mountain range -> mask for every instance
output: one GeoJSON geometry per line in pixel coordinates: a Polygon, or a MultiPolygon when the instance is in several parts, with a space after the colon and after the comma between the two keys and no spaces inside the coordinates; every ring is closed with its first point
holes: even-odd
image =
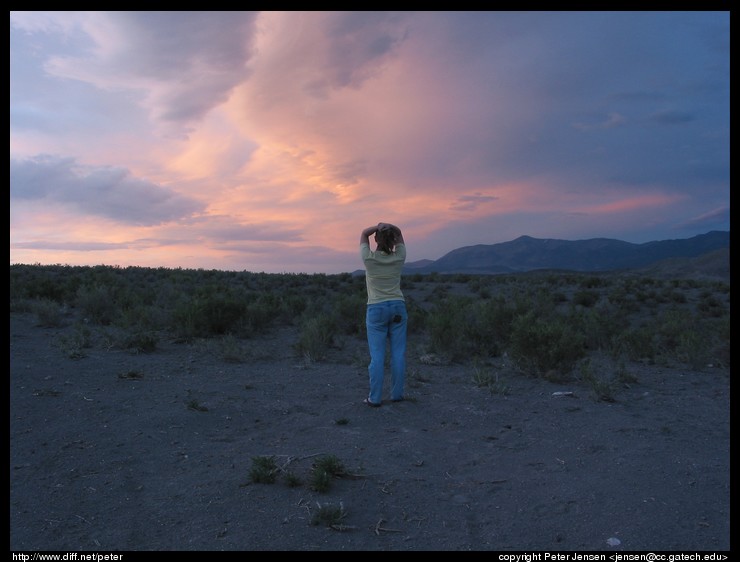
{"type": "Polygon", "coordinates": [[[573,241],[554,239],[538,239],[525,235],[508,242],[487,245],[483,244],[463,247],[453,250],[436,260],[423,260],[407,263],[404,268],[404,274],[435,272],[442,273],[494,274],[523,272],[542,269],[567,270],[587,272],[622,270],[644,268],[665,260],[680,258],[695,258],[714,252],[727,249],[727,265],[729,270],[730,231],[711,231],[688,239],[673,239],[636,244],[614,239],[601,238],[573,241]]]}

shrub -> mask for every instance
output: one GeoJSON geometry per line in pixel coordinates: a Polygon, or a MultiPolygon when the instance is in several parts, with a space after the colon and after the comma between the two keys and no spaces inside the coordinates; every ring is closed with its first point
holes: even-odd
{"type": "Polygon", "coordinates": [[[58,339],[58,344],[61,350],[71,359],[80,359],[86,357],[87,353],[84,350],[91,347],[91,332],[88,326],[81,323],[74,325],[74,330],[70,333],[60,335],[58,339]]]}
{"type": "Polygon", "coordinates": [[[325,313],[321,313],[316,316],[305,318],[302,324],[298,341],[295,346],[296,350],[309,360],[314,361],[320,361],[326,358],[329,348],[333,344],[335,339],[336,325],[334,318],[330,315],[325,313]]]}
{"type": "Polygon", "coordinates": [[[172,329],[179,338],[187,340],[196,337],[209,337],[215,335],[222,335],[234,331],[238,331],[246,313],[247,305],[244,301],[230,296],[212,295],[208,295],[186,302],[180,303],[173,312],[172,323],[172,329]]]}
{"type": "Polygon", "coordinates": [[[126,349],[130,349],[140,353],[151,353],[156,351],[159,338],[155,332],[137,331],[125,337],[124,346],[126,349]]]}
{"type": "Polygon", "coordinates": [[[467,315],[470,299],[466,297],[449,297],[436,304],[431,312],[427,315],[426,326],[429,333],[431,346],[434,351],[441,354],[447,355],[453,359],[467,358],[471,354],[472,350],[466,333],[467,315]]]}
{"type": "Polygon", "coordinates": [[[323,493],[327,492],[331,485],[332,478],[341,476],[346,471],[343,464],[335,455],[327,455],[320,458],[313,462],[310,481],[312,489],[318,492],[323,493]]]}
{"type": "Polygon", "coordinates": [[[341,502],[339,505],[323,504],[323,505],[317,502],[318,509],[313,513],[311,521],[312,525],[324,525],[331,528],[342,529],[341,522],[347,515],[341,502]]]}
{"type": "Polygon", "coordinates": [[[37,317],[38,325],[45,327],[58,327],[62,325],[64,316],[61,305],[57,302],[49,299],[41,299],[41,300],[34,302],[31,307],[37,317]]]}
{"type": "Polygon", "coordinates": [[[582,306],[588,308],[593,307],[599,300],[599,295],[597,292],[590,290],[580,290],[575,293],[573,297],[573,304],[582,306]]]}
{"type": "Polygon", "coordinates": [[[655,358],[655,344],[653,331],[649,327],[643,326],[642,327],[630,328],[619,334],[612,341],[611,354],[615,357],[625,356],[629,359],[634,361],[645,360],[653,361],[655,358]]]}
{"type": "Polygon", "coordinates": [[[325,471],[320,469],[314,468],[311,473],[310,484],[311,488],[315,491],[321,493],[326,493],[330,489],[331,483],[331,475],[325,471]]]}
{"type": "Polygon", "coordinates": [[[585,350],[582,334],[574,332],[572,327],[567,321],[555,316],[549,319],[537,317],[532,313],[516,317],[512,325],[511,344],[511,354],[516,363],[527,373],[543,375],[550,371],[554,371],[565,374],[571,370],[578,359],[585,355],[585,350]]]}
{"type": "Polygon", "coordinates": [[[113,321],[119,310],[117,306],[113,292],[111,288],[103,285],[88,286],[81,287],[77,290],[76,305],[81,311],[85,318],[94,323],[104,325],[108,325],[113,321]]]}
{"type": "Polygon", "coordinates": [[[275,458],[272,456],[257,456],[252,459],[252,466],[250,470],[250,477],[252,482],[259,483],[271,484],[275,482],[277,477],[278,467],[275,458]]]}
{"type": "Polygon", "coordinates": [[[488,389],[491,394],[497,394],[504,395],[508,394],[510,390],[503,380],[499,378],[498,374],[492,372],[491,368],[486,368],[481,365],[475,364],[473,370],[473,381],[478,387],[488,389]]]}
{"type": "Polygon", "coordinates": [[[366,307],[367,299],[365,295],[360,293],[349,295],[339,295],[334,301],[334,315],[337,328],[345,334],[351,335],[364,333],[365,325],[366,307]]]}

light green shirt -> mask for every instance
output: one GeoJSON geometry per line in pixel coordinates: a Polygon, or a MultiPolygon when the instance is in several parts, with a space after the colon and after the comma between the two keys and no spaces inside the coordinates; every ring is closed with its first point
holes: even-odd
{"type": "Polygon", "coordinates": [[[360,246],[361,257],[365,266],[366,274],[366,282],[368,297],[367,304],[373,304],[393,300],[405,300],[400,287],[401,273],[406,257],[406,251],[405,244],[397,244],[394,251],[390,254],[378,251],[374,252],[370,249],[369,244],[362,242],[360,246]]]}

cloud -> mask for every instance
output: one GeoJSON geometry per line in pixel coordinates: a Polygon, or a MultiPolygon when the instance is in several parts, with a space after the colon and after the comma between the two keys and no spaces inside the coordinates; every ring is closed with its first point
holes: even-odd
{"type": "Polygon", "coordinates": [[[480,206],[498,199],[498,197],[481,195],[480,193],[472,195],[463,195],[458,197],[455,202],[450,205],[450,210],[455,211],[474,211],[480,206]]]}
{"type": "Polygon", "coordinates": [[[154,225],[181,219],[204,210],[205,205],[197,200],[184,197],[171,189],[157,185],[144,179],[133,177],[129,171],[121,168],[107,167],[98,168],[78,166],[73,158],[60,158],[46,155],[24,160],[10,159],[10,200],[33,200],[40,199],[73,207],[84,213],[131,225],[154,225]]]}
{"type": "Polygon", "coordinates": [[[257,224],[239,221],[229,216],[209,215],[196,217],[172,229],[195,231],[211,244],[227,244],[233,247],[234,243],[245,242],[295,242],[304,240],[303,230],[298,228],[294,225],[287,225],[278,221],[267,221],[257,224]]]}
{"type": "Polygon", "coordinates": [[[14,249],[23,249],[50,250],[54,251],[59,250],[81,252],[89,252],[100,251],[117,250],[129,248],[131,244],[123,243],[85,242],[62,242],[46,240],[37,240],[30,242],[12,242],[10,247],[14,249]]]}
{"type": "Polygon", "coordinates": [[[433,258],[458,246],[509,240],[523,234],[561,238],[606,236],[637,241],[665,238],[678,227],[691,236],[704,226],[721,229],[723,224],[691,220],[729,204],[729,13],[720,12],[270,11],[264,12],[11,12],[11,231],[16,259],[39,261],[45,256],[75,260],[74,243],[112,244],[94,255],[115,262],[131,262],[286,267],[305,263],[323,272],[346,259],[344,270],[356,268],[355,244],[361,228],[382,220],[402,225],[414,258],[433,258]],[[56,251],[23,249],[46,243],[56,251]]]}
{"type": "Polygon", "coordinates": [[[573,124],[573,127],[581,131],[585,132],[596,129],[609,129],[621,125],[625,123],[625,118],[617,112],[612,112],[605,118],[599,122],[589,123],[578,122],[573,124]]]}
{"type": "Polygon", "coordinates": [[[693,121],[695,117],[690,112],[674,110],[663,110],[655,113],[648,117],[650,120],[660,124],[666,124],[670,125],[686,123],[693,121]]]}
{"type": "Polygon", "coordinates": [[[698,227],[702,229],[715,229],[720,230],[729,229],[730,219],[730,205],[719,207],[693,217],[678,226],[681,228],[694,228],[698,227]]]}
{"type": "Polygon", "coordinates": [[[148,11],[144,12],[87,12],[76,22],[92,44],[81,53],[51,56],[45,66],[46,71],[53,76],[85,82],[103,90],[139,92],[141,102],[149,111],[152,119],[174,127],[169,130],[183,133],[195,122],[199,121],[211,110],[226,101],[232,89],[248,77],[257,13],[220,11],[206,12],[148,11]]]}
{"type": "Polygon", "coordinates": [[[359,90],[368,80],[376,77],[383,72],[385,64],[395,56],[406,38],[406,15],[400,12],[317,12],[266,12],[260,15],[256,48],[260,54],[252,69],[258,74],[256,89],[262,109],[293,99],[304,97],[316,101],[325,101],[338,91],[345,89],[359,90]]]}

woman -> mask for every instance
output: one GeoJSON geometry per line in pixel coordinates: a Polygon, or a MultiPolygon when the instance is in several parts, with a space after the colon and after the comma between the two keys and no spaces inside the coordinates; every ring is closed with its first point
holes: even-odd
{"type": "Polygon", "coordinates": [[[367,336],[370,354],[369,375],[369,395],[364,401],[368,406],[380,407],[382,402],[386,345],[390,340],[391,365],[390,401],[398,402],[404,399],[405,360],[407,327],[407,313],[404,296],[400,288],[401,274],[406,257],[406,248],[401,229],[387,222],[363,229],[360,239],[360,253],[366,270],[367,304],[366,318],[367,336]],[[370,247],[369,236],[375,234],[376,250],[372,251],[370,247]]]}

